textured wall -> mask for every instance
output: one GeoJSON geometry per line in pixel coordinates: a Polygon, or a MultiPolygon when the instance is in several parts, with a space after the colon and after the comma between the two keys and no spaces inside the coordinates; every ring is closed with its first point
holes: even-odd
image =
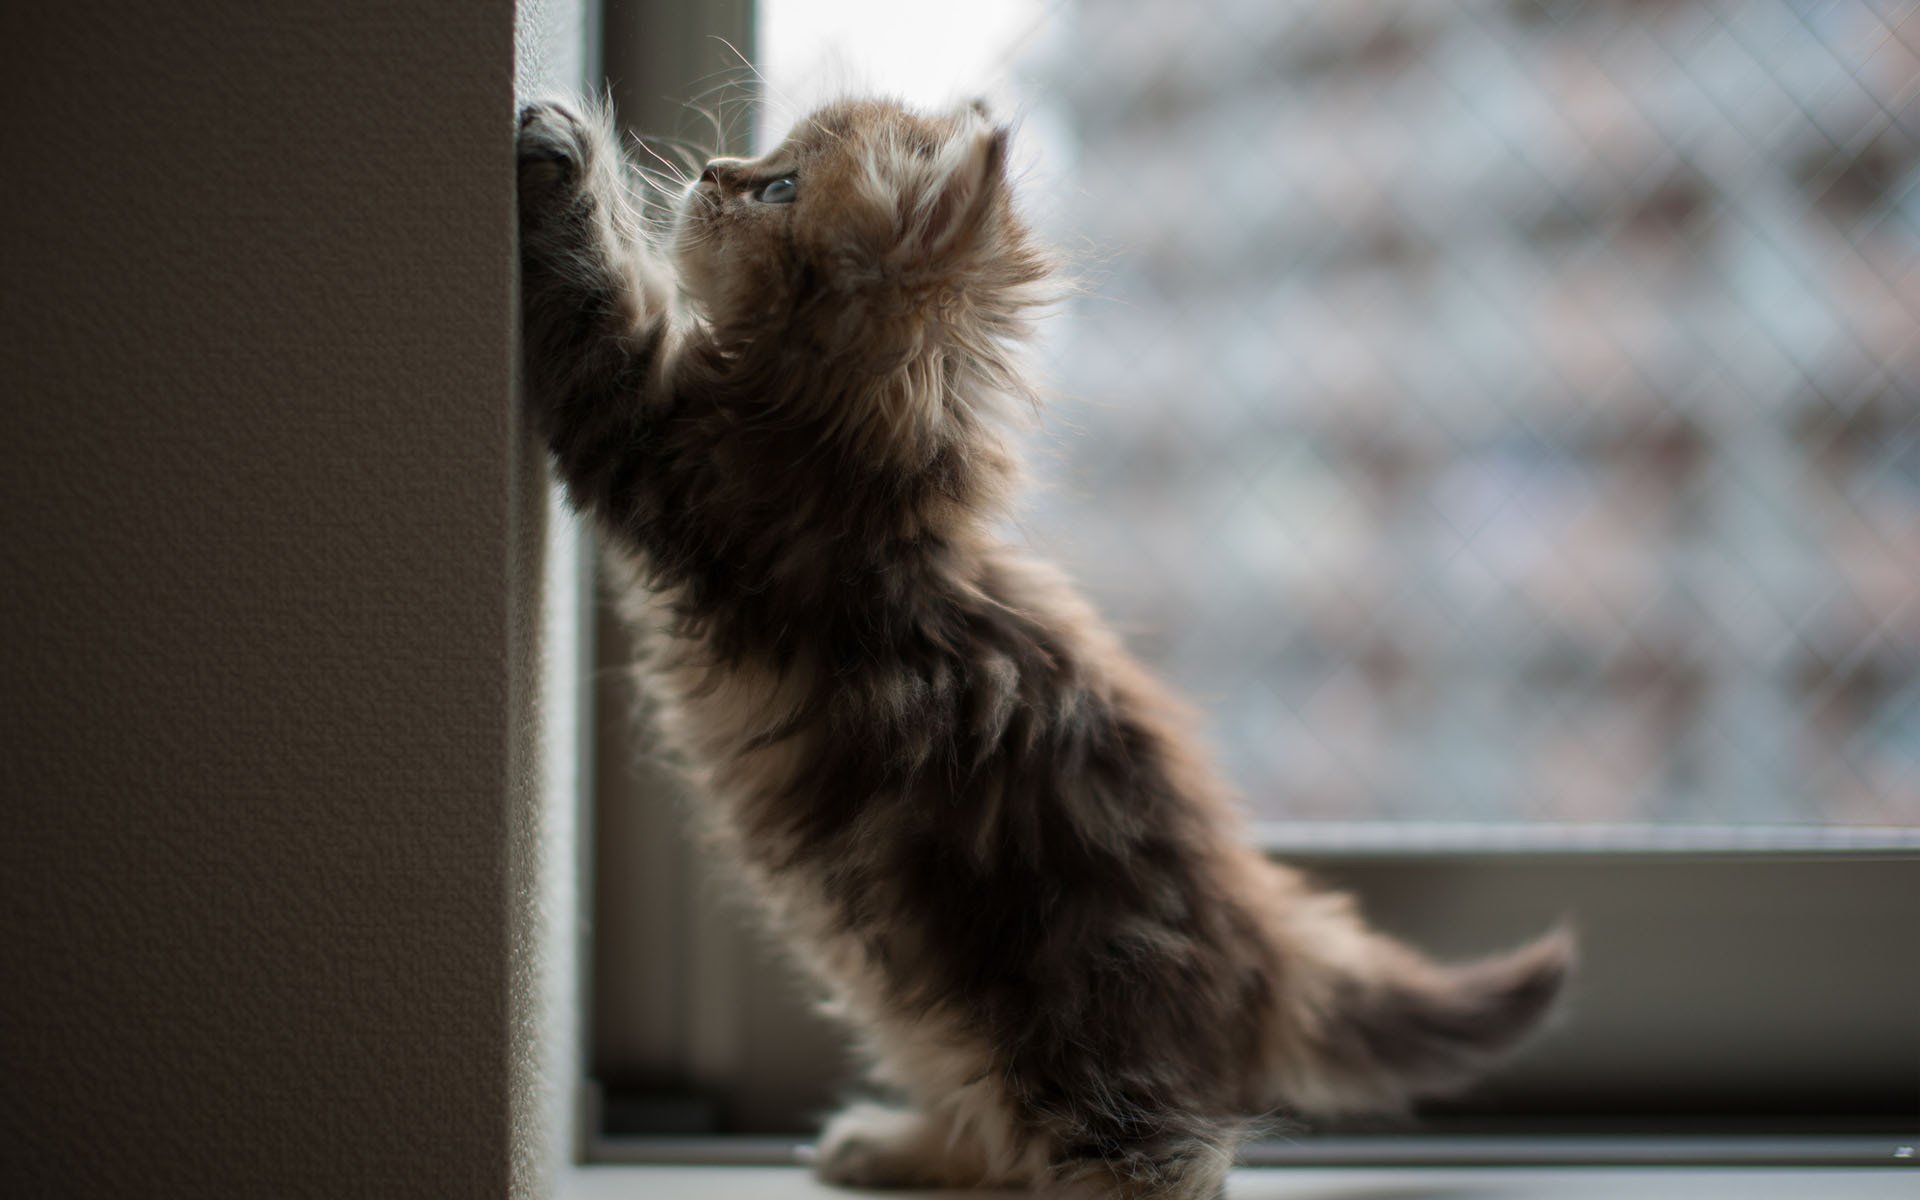
{"type": "Polygon", "coordinates": [[[0,162],[0,523],[0,923],[0,1172],[8,1195],[503,1195],[510,1172],[509,1022],[538,1019],[511,999],[509,845],[537,769],[528,696],[540,638],[526,625],[545,509],[511,402],[513,7],[506,1],[148,4],[8,5],[0,19],[0,162]]]}

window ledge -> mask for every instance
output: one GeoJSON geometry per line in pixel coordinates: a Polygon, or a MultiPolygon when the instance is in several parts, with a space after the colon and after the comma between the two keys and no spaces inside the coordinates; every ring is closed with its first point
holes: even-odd
{"type": "MultiPolygon", "coordinates": [[[[1917,1176],[1903,1168],[1619,1168],[1615,1167],[1473,1168],[1420,1167],[1416,1168],[1256,1168],[1235,1171],[1229,1189],[1230,1200],[1418,1200],[1705,1200],[1904,1200],[1913,1196],[1917,1176]]],[[[630,1200],[637,1195],[656,1200],[839,1200],[879,1193],[847,1191],[822,1185],[799,1168],[594,1165],[573,1168],[562,1181],[559,1200],[630,1200]]],[[[901,1195],[975,1200],[1018,1193],[918,1192],[901,1195]]]]}

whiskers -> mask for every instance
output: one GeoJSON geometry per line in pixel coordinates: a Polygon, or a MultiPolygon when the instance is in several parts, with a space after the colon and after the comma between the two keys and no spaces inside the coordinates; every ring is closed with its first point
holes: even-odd
{"type": "Polygon", "coordinates": [[[751,154],[777,138],[782,130],[789,128],[816,105],[804,104],[777,86],[732,43],[722,37],[713,38],[736,62],[734,66],[715,71],[698,82],[703,86],[689,97],[688,108],[703,118],[712,130],[716,147],[751,154]]]}
{"type": "Polygon", "coordinates": [[[653,137],[631,134],[629,140],[635,152],[627,156],[630,182],[638,185],[638,194],[630,194],[649,241],[654,245],[663,245],[674,229],[680,204],[696,177],[685,159],[668,157],[655,148],[653,137]]]}
{"type": "Polygon", "coordinates": [[[731,44],[716,38],[739,63],[695,80],[695,88],[681,107],[683,116],[674,132],[629,133],[631,176],[641,187],[637,205],[649,236],[658,246],[675,233],[680,209],[708,161],[719,155],[744,151],[753,133],[752,123],[767,106],[761,92],[768,87],[764,78],[731,44]]]}

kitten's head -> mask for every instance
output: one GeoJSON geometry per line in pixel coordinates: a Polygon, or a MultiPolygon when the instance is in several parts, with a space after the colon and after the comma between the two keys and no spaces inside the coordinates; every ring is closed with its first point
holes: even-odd
{"type": "Polygon", "coordinates": [[[842,101],[803,119],[780,145],[756,159],[715,159],[686,197],[673,250],[684,290],[702,314],[725,339],[773,336],[811,351],[885,370],[955,343],[976,349],[1021,331],[1021,313],[1039,299],[1034,290],[1047,268],[1012,209],[1006,169],[1008,130],[993,124],[980,104],[939,115],[921,115],[888,101],[842,101]]]}

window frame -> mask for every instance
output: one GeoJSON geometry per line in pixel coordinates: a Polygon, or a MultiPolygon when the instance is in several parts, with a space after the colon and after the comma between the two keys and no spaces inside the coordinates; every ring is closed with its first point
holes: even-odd
{"type": "MultiPolygon", "coordinates": [[[[1891,953],[1920,917],[1920,830],[1860,836],[1730,827],[1692,829],[1526,829],[1266,824],[1254,829],[1262,845],[1336,886],[1351,889],[1381,925],[1444,957],[1494,951],[1568,918],[1584,939],[1584,962],[1565,1020],[1501,1075],[1426,1120],[1441,1139],[1317,1141],[1253,1152],[1271,1161],[1525,1161],[1529,1144],[1550,1160],[1744,1162],[1764,1158],[1798,1162],[1885,1161],[1890,1136],[1920,1126],[1920,955],[1891,953]],[[1544,1132],[1661,1130],[1752,1134],[1715,1140],[1550,1141],[1544,1132]],[[1623,1070],[1619,1041],[1662,1047],[1660,1069],[1623,1070]],[[1651,1006],[1622,979],[1663,979],[1664,1003],[1651,1006]],[[1823,989],[1819,971],[1872,985],[1823,989]]],[[[587,1155],[591,1161],[790,1162],[798,1134],[711,1136],[713,1129],[791,1126],[829,1100],[822,1078],[853,1081],[845,1051],[801,1001],[797,976],[688,836],[684,797],[666,771],[641,762],[644,712],[626,677],[634,646],[603,598],[594,614],[593,789],[582,825],[588,898],[587,1155]],[[608,1136],[608,1123],[654,1128],[651,1140],[608,1136]]],[[[602,47],[611,95],[630,128],[672,131],[686,113],[670,96],[692,94],[754,51],[752,0],[728,0],[717,5],[605,3],[602,47]]]]}

